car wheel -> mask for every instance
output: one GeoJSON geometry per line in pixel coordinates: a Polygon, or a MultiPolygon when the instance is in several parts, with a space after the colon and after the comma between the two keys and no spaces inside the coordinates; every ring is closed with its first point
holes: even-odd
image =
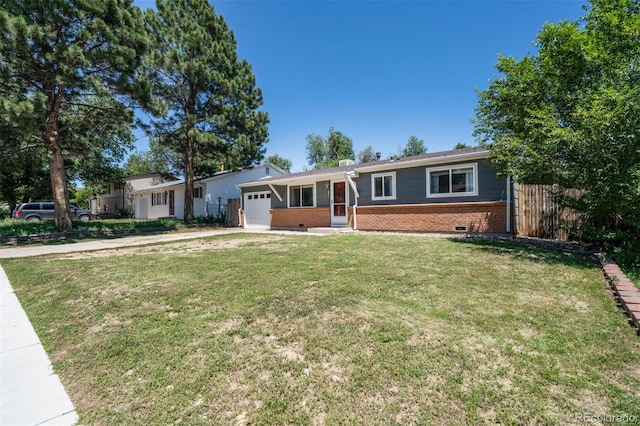
{"type": "Polygon", "coordinates": [[[31,216],[27,218],[28,223],[29,222],[40,222],[41,220],[41,218],[37,216],[31,216]]]}
{"type": "Polygon", "coordinates": [[[88,222],[90,219],[91,218],[87,215],[82,215],[78,217],[81,222],[88,222]]]}

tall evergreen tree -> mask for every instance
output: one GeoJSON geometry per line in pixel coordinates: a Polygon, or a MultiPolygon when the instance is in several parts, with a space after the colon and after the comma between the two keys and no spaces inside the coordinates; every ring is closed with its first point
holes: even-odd
{"type": "Polygon", "coordinates": [[[250,66],[246,60],[238,61],[234,35],[221,16],[216,15],[214,8],[207,0],[159,0],[157,4],[158,12],[148,14],[149,27],[155,36],[154,47],[146,59],[147,70],[152,78],[153,91],[158,101],[164,106],[166,113],[152,121],[152,137],[169,150],[180,155],[185,179],[184,221],[189,223],[193,218],[193,185],[194,177],[208,174],[219,169],[221,164],[228,169],[249,166],[263,159],[264,151],[263,145],[267,140],[268,115],[259,109],[263,102],[261,91],[255,86],[255,79],[250,66]]]}
{"type": "Polygon", "coordinates": [[[12,127],[13,140],[30,149],[34,148],[47,160],[55,209],[55,227],[61,230],[70,229],[68,177],[65,160],[82,157],[93,158],[109,153],[119,155],[123,143],[130,143],[130,129],[122,133],[122,123],[131,123],[133,113],[125,106],[123,93],[134,93],[138,88],[133,77],[145,45],[140,9],[131,6],[131,0],[47,0],[5,0],[0,11],[0,96],[4,101],[0,103],[0,114],[12,127]],[[108,131],[118,128],[113,138],[97,132],[97,127],[108,131]]]}

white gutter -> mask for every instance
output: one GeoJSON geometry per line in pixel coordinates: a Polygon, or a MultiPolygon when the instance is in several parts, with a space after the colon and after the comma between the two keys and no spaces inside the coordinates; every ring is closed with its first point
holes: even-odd
{"type": "Polygon", "coordinates": [[[281,203],[283,200],[283,198],[282,197],[272,184],[268,184],[269,187],[279,200],[281,203]]]}
{"type": "Polygon", "coordinates": [[[509,233],[511,232],[511,176],[507,176],[506,186],[507,190],[506,223],[506,232],[509,233]]]}
{"type": "Polygon", "coordinates": [[[351,177],[352,175],[356,175],[356,173],[352,171],[353,172],[345,172],[344,176],[347,180],[355,195],[355,202],[353,206],[353,229],[357,231],[357,207],[358,205],[359,193],[356,186],[351,177]]]}

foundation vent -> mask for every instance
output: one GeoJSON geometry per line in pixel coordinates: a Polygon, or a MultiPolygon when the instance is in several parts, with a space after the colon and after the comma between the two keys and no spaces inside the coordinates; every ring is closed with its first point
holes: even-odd
{"type": "Polygon", "coordinates": [[[458,232],[467,232],[467,227],[465,226],[455,226],[455,231],[458,232]]]}

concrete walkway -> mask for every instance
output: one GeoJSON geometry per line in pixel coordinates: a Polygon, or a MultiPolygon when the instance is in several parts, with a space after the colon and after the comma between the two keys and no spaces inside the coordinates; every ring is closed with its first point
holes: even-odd
{"type": "MultiPolygon", "coordinates": [[[[200,238],[219,235],[241,232],[254,232],[253,230],[246,230],[239,228],[221,228],[212,230],[148,235],[139,235],[105,239],[66,244],[53,245],[49,244],[45,245],[30,245],[0,248],[0,258],[11,258],[35,256],[50,254],[56,254],[107,249],[136,246],[157,243],[200,238]]],[[[257,229],[255,232],[266,232],[263,230],[257,229]]]]}

